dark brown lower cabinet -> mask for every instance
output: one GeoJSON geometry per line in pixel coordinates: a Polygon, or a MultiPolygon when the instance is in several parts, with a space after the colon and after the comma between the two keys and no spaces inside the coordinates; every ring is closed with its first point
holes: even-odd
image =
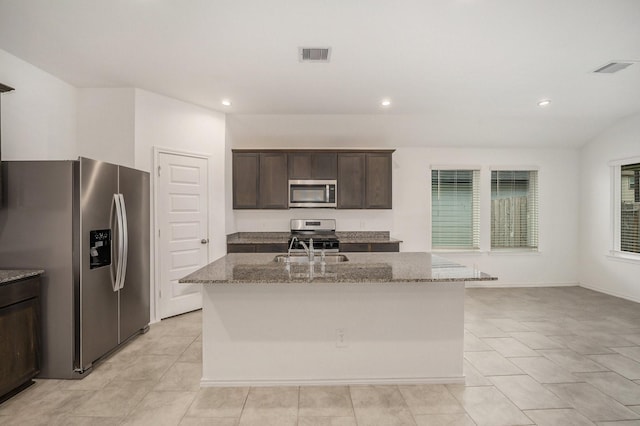
{"type": "Polygon", "coordinates": [[[0,402],[13,395],[13,393],[28,385],[39,372],[40,364],[40,281],[39,277],[34,277],[0,285],[0,402]]]}
{"type": "Polygon", "coordinates": [[[343,252],[399,252],[399,242],[379,242],[375,243],[340,243],[340,251],[343,252]]]}
{"type": "Polygon", "coordinates": [[[285,253],[288,249],[288,245],[285,243],[248,243],[246,244],[227,244],[227,253],[285,253]]]}
{"type": "MultiPolygon", "coordinates": [[[[287,243],[247,243],[245,244],[227,244],[227,253],[286,253],[288,249],[287,243]]],[[[340,252],[399,252],[399,242],[377,242],[373,243],[340,243],[340,252]]]]}

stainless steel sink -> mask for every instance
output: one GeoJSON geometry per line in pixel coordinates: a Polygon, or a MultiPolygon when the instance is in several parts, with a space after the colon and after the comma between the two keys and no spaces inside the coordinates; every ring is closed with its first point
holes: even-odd
{"type": "MultiPolygon", "coordinates": [[[[285,254],[275,255],[274,262],[284,263],[288,262],[291,263],[302,264],[309,263],[309,258],[306,254],[304,255],[300,255],[298,254],[289,256],[285,254]]],[[[338,263],[342,262],[346,262],[349,260],[348,257],[342,254],[337,254],[334,253],[330,254],[326,254],[324,258],[324,262],[328,264],[338,263]]],[[[321,254],[315,254],[314,263],[319,264],[323,261],[321,254]]]]}

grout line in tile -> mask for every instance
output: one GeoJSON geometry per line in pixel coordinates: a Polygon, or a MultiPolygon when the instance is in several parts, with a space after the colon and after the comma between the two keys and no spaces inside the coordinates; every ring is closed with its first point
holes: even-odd
{"type": "Polygon", "coordinates": [[[238,424],[239,424],[245,409],[249,394],[253,388],[251,387],[249,387],[243,401],[242,407],[240,411],[240,414],[238,418],[238,424]]]}

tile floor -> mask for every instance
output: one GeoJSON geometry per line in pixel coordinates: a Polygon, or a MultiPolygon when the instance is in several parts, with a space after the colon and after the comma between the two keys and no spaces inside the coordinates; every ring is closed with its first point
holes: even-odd
{"type": "Polygon", "coordinates": [[[201,362],[201,312],[196,312],[163,321],[97,366],[92,374],[80,381],[43,380],[0,406],[0,425],[230,425],[358,426],[373,425],[602,425],[621,426],[640,425],[640,305],[578,287],[556,288],[488,289],[466,289],[465,385],[358,386],[312,387],[200,388],[201,362]]]}

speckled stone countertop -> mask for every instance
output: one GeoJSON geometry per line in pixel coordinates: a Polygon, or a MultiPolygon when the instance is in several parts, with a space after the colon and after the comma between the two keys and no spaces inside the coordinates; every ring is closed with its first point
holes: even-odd
{"type": "Polygon", "coordinates": [[[288,232],[239,232],[227,235],[227,244],[254,244],[277,243],[282,243],[287,244],[290,233],[288,232]]]}
{"type": "Polygon", "coordinates": [[[0,270],[0,285],[5,284],[11,283],[11,282],[31,277],[37,276],[43,273],[43,270],[0,270]]]}
{"type": "Polygon", "coordinates": [[[387,231],[338,231],[336,234],[340,242],[349,243],[399,243],[403,241],[401,240],[390,238],[390,233],[387,231]]]}
{"type": "Polygon", "coordinates": [[[181,283],[219,284],[244,283],[350,283],[439,282],[451,282],[496,280],[497,278],[453,262],[441,257],[427,253],[409,253],[405,252],[385,253],[345,253],[349,261],[343,262],[322,264],[318,255],[313,265],[308,264],[275,262],[276,254],[268,253],[240,253],[228,254],[204,267],[181,279],[181,283]]]}
{"type": "MultiPolygon", "coordinates": [[[[236,233],[227,235],[227,244],[255,244],[278,243],[288,243],[290,232],[238,232],[236,233]]],[[[398,243],[403,241],[391,238],[389,231],[337,231],[336,234],[340,241],[346,243],[398,243]]]]}

